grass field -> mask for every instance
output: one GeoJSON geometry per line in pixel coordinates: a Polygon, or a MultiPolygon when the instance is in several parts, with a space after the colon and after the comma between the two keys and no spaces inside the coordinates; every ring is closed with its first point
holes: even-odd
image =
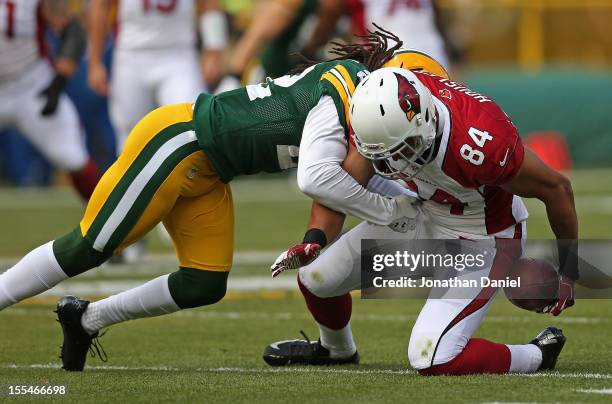
{"type": "MultiPolygon", "coordinates": [[[[0,313],[0,402],[7,401],[7,385],[56,384],[68,386],[67,398],[76,402],[393,402],[611,402],[612,385],[612,302],[603,300],[581,301],[558,319],[519,310],[500,296],[491,309],[476,335],[507,343],[525,343],[548,324],[562,327],[569,339],[555,372],[527,375],[420,378],[407,365],[406,348],[410,331],[422,303],[418,300],[354,300],[353,328],[362,359],[360,366],[275,369],[267,367],[260,358],[266,344],[279,339],[297,338],[301,329],[314,339],[318,335],[290,275],[268,280],[268,267],[275,254],[302,236],[310,202],[297,192],[292,182],[282,177],[270,180],[240,181],[233,186],[236,203],[236,261],[227,298],[215,306],[114,326],[102,340],[109,357],[107,364],[93,358],[84,374],[70,374],[59,370],[58,349],[62,335],[51,311],[57,294],[69,291],[84,292],[94,298],[174,270],[171,250],[154,234],[150,243],[152,254],[141,265],[102,268],[70,281],[50,295],[19,304],[0,313]]],[[[0,189],[0,271],[31,248],[74,228],[83,208],[69,190],[18,191],[0,189]]],[[[612,238],[612,183],[606,180],[612,171],[577,171],[573,177],[583,238],[612,238]]],[[[541,205],[529,202],[531,216],[529,224],[530,238],[551,237],[541,205]]],[[[21,397],[20,401],[37,398],[21,397]]]]}

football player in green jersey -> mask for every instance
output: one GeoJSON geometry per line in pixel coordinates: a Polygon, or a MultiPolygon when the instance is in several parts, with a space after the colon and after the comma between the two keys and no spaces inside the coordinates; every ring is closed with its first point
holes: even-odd
{"type": "MultiPolygon", "coordinates": [[[[83,370],[88,349],[95,345],[100,329],[123,321],[166,314],[183,309],[212,304],[223,298],[232,261],[233,239],[233,208],[229,181],[236,176],[265,172],[274,172],[297,167],[299,188],[316,201],[314,211],[332,209],[383,225],[415,214],[411,198],[401,195],[390,199],[365,188],[368,178],[353,178],[350,174],[371,166],[347,141],[350,127],[348,105],[355,86],[368,75],[368,70],[381,66],[401,43],[388,50],[388,32],[371,33],[369,45],[346,45],[337,49],[339,57],[335,60],[311,66],[296,74],[215,96],[201,95],[196,103],[166,106],[151,112],[134,127],[118,160],[104,175],[93,194],[80,224],[71,233],[36,248],[0,276],[0,310],[51,288],[60,282],[95,267],[140,238],[162,220],[176,247],[180,270],[157,278],[137,287],[92,303],[70,296],[61,299],[56,309],[64,335],[61,355],[65,370],[83,370]]],[[[316,230],[306,235],[305,241],[324,245],[324,231],[316,230]]]]}

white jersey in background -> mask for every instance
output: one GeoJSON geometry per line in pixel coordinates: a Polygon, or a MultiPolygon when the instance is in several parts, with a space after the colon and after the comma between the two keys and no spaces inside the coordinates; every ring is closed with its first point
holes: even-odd
{"type": "Polygon", "coordinates": [[[197,34],[195,21],[197,20],[195,0],[120,0],[118,7],[118,34],[116,38],[111,80],[111,90],[109,98],[111,117],[117,133],[117,146],[120,153],[130,131],[142,117],[159,106],[194,101],[205,88],[200,68],[199,53],[196,47],[197,34]]]}
{"type": "Polygon", "coordinates": [[[44,28],[41,20],[38,0],[1,0],[0,5],[0,82],[6,82],[17,77],[40,60],[44,52],[44,43],[41,35],[44,28]]]}
{"type": "Polygon", "coordinates": [[[0,130],[6,128],[16,128],[55,166],[74,172],[84,167],[88,161],[88,157],[84,142],[81,136],[78,117],[74,106],[65,94],[60,95],[58,107],[52,115],[44,117],[40,114],[46,101],[39,94],[52,81],[54,73],[50,63],[45,57],[44,28],[39,0],[0,0],[0,130]]]}
{"type": "Polygon", "coordinates": [[[118,6],[118,35],[115,48],[122,50],[135,50],[181,48],[194,48],[196,43],[196,14],[195,0],[121,0],[118,6]]]}
{"type": "Polygon", "coordinates": [[[403,47],[421,51],[431,56],[448,69],[448,60],[443,39],[436,25],[432,0],[353,0],[353,20],[356,25],[355,30],[359,33],[365,33],[365,29],[374,29],[372,22],[397,35],[404,42],[403,47]]]}

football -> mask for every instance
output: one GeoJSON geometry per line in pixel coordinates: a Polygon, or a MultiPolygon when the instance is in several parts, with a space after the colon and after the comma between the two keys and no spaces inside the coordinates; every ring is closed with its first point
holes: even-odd
{"type": "Polygon", "coordinates": [[[516,280],[520,286],[516,287],[508,287],[504,288],[504,292],[509,301],[518,307],[529,311],[542,312],[543,309],[556,301],[557,297],[559,281],[559,275],[552,265],[545,261],[529,258],[520,258],[509,271],[508,276],[511,280],[516,280]]]}

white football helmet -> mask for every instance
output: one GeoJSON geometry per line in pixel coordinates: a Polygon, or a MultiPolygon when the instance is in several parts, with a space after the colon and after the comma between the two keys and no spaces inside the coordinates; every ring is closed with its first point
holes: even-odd
{"type": "Polygon", "coordinates": [[[355,136],[357,148],[360,154],[372,161],[377,174],[389,178],[396,178],[408,180],[415,176],[433,157],[437,128],[437,117],[432,94],[411,71],[399,68],[389,67],[379,69],[373,72],[358,85],[353,94],[350,107],[350,120],[355,136]]]}

